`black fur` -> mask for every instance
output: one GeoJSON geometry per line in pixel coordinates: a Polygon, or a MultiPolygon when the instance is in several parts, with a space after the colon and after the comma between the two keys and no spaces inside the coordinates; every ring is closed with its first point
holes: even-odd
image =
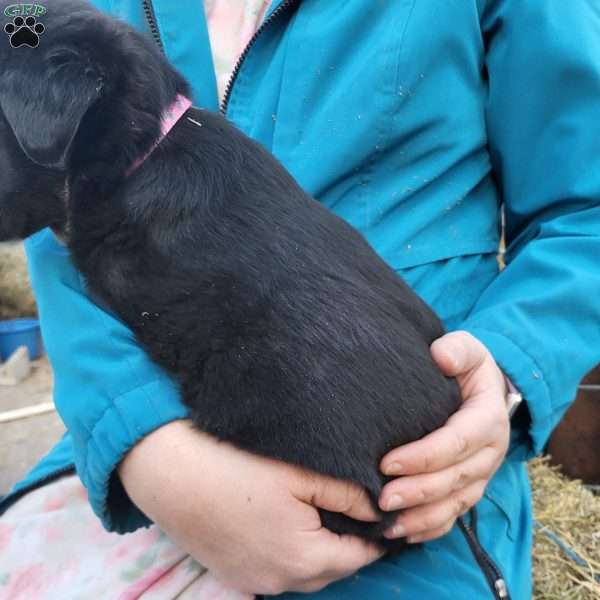
{"type": "MultiPolygon", "coordinates": [[[[457,383],[442,376],[430,357],[429,345],[445,332],[437,318],[352,227],[306,195],[274,157],[218,115],[193,108],[135,172],[124,175],[136,159],[145,155],[158,135],[161,114],[179,93],[189,94],[188,85],[147,39],[78,0],[53,0],[44,18],[45,34],[38,48],[11,49],[7,39],[0,50],[0,238],[23,237],[46,225],[66,231],[73,262],[85,276],[91,292],[133,329],[141,346],[177,380],[197,427],[236,446],[365,486],[375,506],[385,480],[377,466],[387,451],[438,429],[459,406],[457,383]]],[[[322,511],[323,524],[337,532],[352,532],[397,550],[402,543],[382,540],[381,533],[396,515],[385,514],[380,524],[365,524],[322,511]]]]}

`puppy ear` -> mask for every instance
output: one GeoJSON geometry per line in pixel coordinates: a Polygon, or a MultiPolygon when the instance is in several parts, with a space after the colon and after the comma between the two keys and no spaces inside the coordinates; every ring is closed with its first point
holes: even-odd
{"type": "Polygon", "coordinates": [[[44,167],[64,170],[67,164],[69,152],[84,116],[99,97],[104,86],[103,78],[96,68],[70,48],[54,50],[38,62],[31,60],[7,69],[0,81],[0,107],[20,146],[29,159],[44,167]]]}

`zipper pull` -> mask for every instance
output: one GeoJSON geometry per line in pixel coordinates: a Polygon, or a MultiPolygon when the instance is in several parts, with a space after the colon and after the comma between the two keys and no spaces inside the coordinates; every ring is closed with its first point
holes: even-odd
{"type": "Polygon", "coordinates": [[[498,594],[498,597],[504,599],[504,598],[508,598],[508,591],[506,583],[504,579],[500,578],[501,579],[497,579],[494,583],[494,586],[498,594]]]}

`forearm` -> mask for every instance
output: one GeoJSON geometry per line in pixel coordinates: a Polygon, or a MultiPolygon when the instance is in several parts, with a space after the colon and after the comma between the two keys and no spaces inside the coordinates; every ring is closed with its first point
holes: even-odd
{"type": "Polygon", "coordinates": [[[600,155],[597,150],[600,118],[600,15],[592,2],[484,0],[480,1],[482,32],[485,43],[488,88],[486,118],[490,155],[506,215],[507,265],[482,295],[460,327],[481,339],[524,397],[531,417],[529,451],[539,452],[569,403],[573,400],[578,382],[600,359],[600,266],[600,155]]]}
{"type": "Polygon", "coordinates": [[[595,257],[600,256],[600,208],[592,207],[586,210],[560,215],[539,225],[536,237],[523,246],[516,244],[507,254],[508,265],[486,290],[460,328],[469,331],[486,345],[500,366],[523,395],[531,418],[529,430],[530,451],[541,452],[549,435],[574,397],[579,380],[600,360],[600,330],[597,325],[600,319],[600,271],[595,257]]]}

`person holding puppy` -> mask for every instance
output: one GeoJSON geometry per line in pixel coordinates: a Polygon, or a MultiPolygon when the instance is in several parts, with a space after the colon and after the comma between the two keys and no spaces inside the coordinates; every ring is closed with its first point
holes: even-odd
{"type": "MultiPolygon", "coordinates": [[[[236,450],[191,429],[173,383],[149,362],[122,324],[92,303],[74,269],[48,230],[29,239],[28,248],[44,333],[56,375],[56,401],[70,433],[48,458],[2,502],[8,519],[42,490],[41,481],[60,487],[73,463],[87,489],[91,505],[107,529],[132,536],[152,520],[178,547],[202,563],[225,585],[248,594],[312,593],[315,598],[469,597],[528,598],[531,594],[532,513],[525,461],[539,451],[573,398],[578,381],[600,358],[598,320],[600,191],[595,125],[600,122],[600,16],[590,3],[517,5],[506,0],[478,0],[433,5],[412,0],[390,3],[293,1],[231,3],[194,0],[140,2],[95,0],[94,4],[147,32],[193,85],[195,104],[217,111],[219,86],[224,114],[242,130],[272,151],[311,195],[348,220],[439,314],[450,332],[432,345],[433,356],[444,373],[457,378],[463,397],[462,407],[443,427],[416,443],[393,450],[382,459],[381,470],[392,478],[379,500],[382,510],[404,510],[389,536],[407,538],[410,548],[397,556],[383,557],[378,549],[354,538],[337,536],[321,528],[316,506],[368,521],[374,517],[363,490],[236,450]],[[477,505],[477,532],[487,557],[475,556],[457,519],[477,505]],[[506,269],[497,265],[501,205],[506,217],[506,269]],[[525,400],[510,421],[506,398],[514,384],[525,400]],[[581,43],[570,43],[576,30],[581,43]]],[[[95,550],[93,540],[81,554],[95,550]]]]}

